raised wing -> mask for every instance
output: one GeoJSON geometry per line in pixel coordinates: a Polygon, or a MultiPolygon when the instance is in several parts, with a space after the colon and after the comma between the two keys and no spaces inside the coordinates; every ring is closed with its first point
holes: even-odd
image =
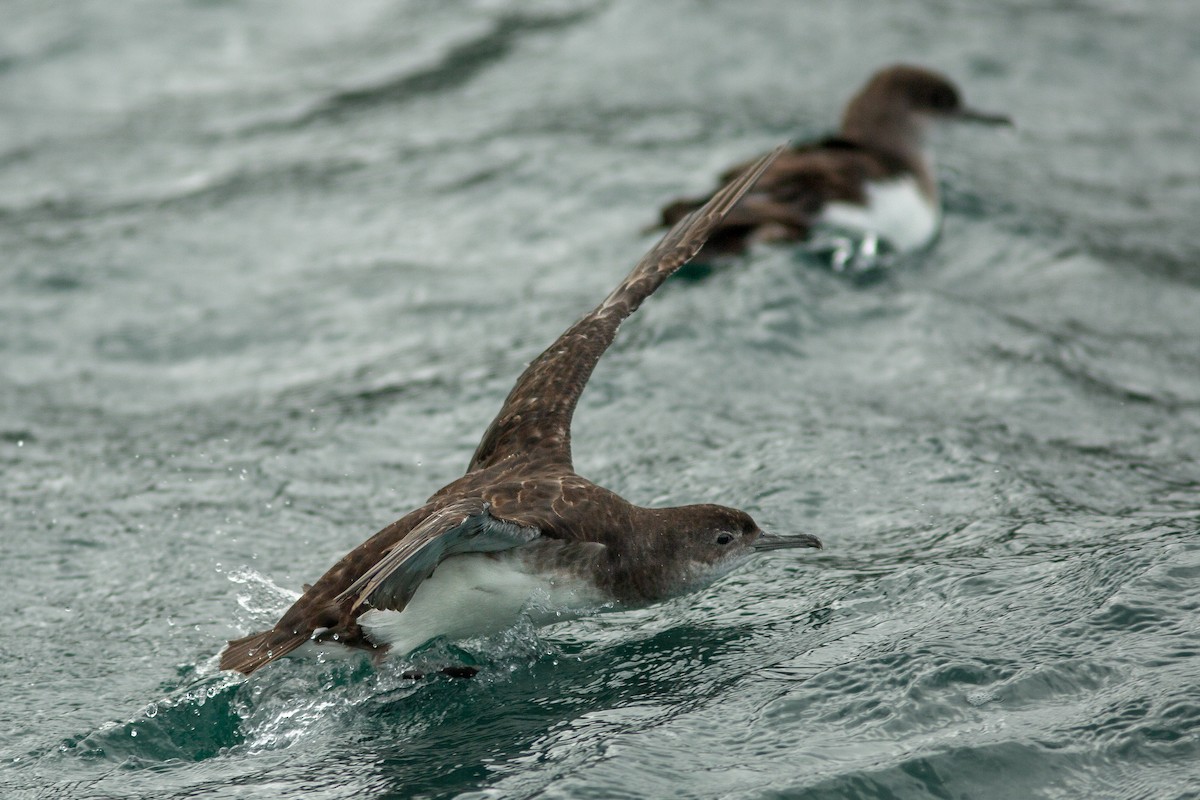
{"type": "Polygon", "coordinates": [[[783,149],[782,147],[765,156],[711,197],[701,208],[680,220],[602,303],[567,330],[524,371],[482,439],[468,468],[468,472],[493,465],[507,458],[541,456],[570,467],[570,424],[577,402],[597,362],[613,340],[619,326],[668,277],[699,251],[711,233],[783,149]]]}
{"type": "Polygon", "coordinates": [[[337,604],[352,601],[351,610],[364,606],[380,609],[402,611],[420,584],[429,576],[443,559],[455,555],[472,552],[492,552],[514,548],[531,541],[541,535],[537,529],[498,519],[489,513],[489,505],[482,500],[473,498],[451,504],[431,514],[402,539],[394,544],[379,561],[334,599],[337,604]]]}

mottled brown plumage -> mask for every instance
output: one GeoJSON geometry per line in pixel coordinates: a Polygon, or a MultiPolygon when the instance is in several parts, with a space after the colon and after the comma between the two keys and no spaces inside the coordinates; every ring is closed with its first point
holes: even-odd
{"type": "MultiPolygon", "coordinates": [[[[940,203],[930,163],[923,150],[925,134],[931,123],[942,120],[972,121],[993,124],[1011,124],[1006,117],[974,111],[963,106],[958,88],[944,76],[918,66],[896,65],[878,71],[846,107],[837,136],[793,146],[779,157],[755,186],[712,233],[700,257],[740,253],[753,241],[793,241],[807,238],[813,226],[821,221],[822,211],[834,202],[866,206],[868,185],[911,176],[929,205],[940,203]]],[[[676,199],[661,209],[661,223],[668,227],[706,202],[708,197],[676,199]]],[[[750,164],[740,164],[726,171],[718,180],[721,187],[738,177],[750,164]]]]}
{"type": "Polygon", "coordinates": [[[221,656],[221,668],[250,673],[310,640],[375,651],[386,648],[359,624],[366,612],[376,610],[403,611],[421,585],[446,559],[465,554],[519,552],[522,565],[533,572],[583,577],[604,597],[620,605],[638,605],[664,598],[712,577],[746,552],[783,546],[820,546],[815,537],[766,538],[746,513],[712,504],[665,509],[640,508],[575,473],[571,465],[570,428],[575,406],[598,360],[611,343],[620,324],[674,271],[692,257],[731,208],[779,154],[778,150],[751,165],[693,214],[680,221],[640,262],[608,297],[569,329],[525,370],[481,441],[464,476],[438,491],[423,506],[388,526],[345,556],[303,594],[273,629],[232,641],[221,656]]]}

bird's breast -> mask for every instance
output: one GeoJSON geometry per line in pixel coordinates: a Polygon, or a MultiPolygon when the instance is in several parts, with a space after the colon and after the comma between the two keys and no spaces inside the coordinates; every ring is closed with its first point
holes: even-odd
{"type": "Polygon", "coordinates": [[[402,612],[371,609],[356,619],[374,645],[389,646],[394,654],[406,654],[437,638],[462,639],[491,634],[506,629],[526,617],[539,626],[572,619],[609,604],[610,598],[589,581],[567,571],[539,569],[516,548],[502,553],[486,554],[473,553],[446,558],[418,588],[402,612]]]}
{"type": "Polygon", "coordinates": [[[940,207],[936,200],[925,196],[914,176],[904,176],[896,179],[868,183],[866,190],[867,201],[865,205],[846,202],[829,203],[817,220],[822,224],[875,234],[900,251],[914,250],[928,245],[936,235],[941,221],[940,207]]]}

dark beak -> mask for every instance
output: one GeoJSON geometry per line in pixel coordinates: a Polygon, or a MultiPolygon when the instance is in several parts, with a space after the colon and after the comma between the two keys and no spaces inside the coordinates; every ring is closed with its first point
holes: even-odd
{"type": "Polygon", "coordinates": [[[1006,115],[989,113],[969,108],[964,108],[952,113],[951,118],[958,121],[968,122],[996,126],[1014,126],[1012,119],[1006,115]]]}
{"type": "Polygon", "coordinates": [[[757,552],[799,547],[822,548],[822,543],[817,537],[805,534],[789,537],[785,537],[763,533],[755,541],[751,547],[757,552]]]}

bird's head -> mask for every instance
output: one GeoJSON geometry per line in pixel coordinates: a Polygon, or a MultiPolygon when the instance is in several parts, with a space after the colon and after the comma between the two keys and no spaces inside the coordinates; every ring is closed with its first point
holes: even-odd
{"type": "Polygon", "coordinates": [[[822,548],[822,543],[814,536],[805,534],[783,537],[764,533],[749,515],[739,510],[717,505],[695,505],[663,510],[660,518],[665,524],[662,535],[656,538],[654,558],[664,567],[663,574],[668,577],[663,594],[671,595],[702,588],[743,563],[755,553],[788,548],[822,548]]]}
{"type": "Polygon", "coordinates": [[[847,138],[869,142],[885,136],[911,147],[918,147],[930,124],[944,122],[972,122],[990,125],[1013,125],[1011,119],[1005,115],[979,111],[966,105],[957,86],[943,75],[922,67],[907,65],[894,65],[876,72],[849,104],[843,116],[842,131],[847,138]]]}

